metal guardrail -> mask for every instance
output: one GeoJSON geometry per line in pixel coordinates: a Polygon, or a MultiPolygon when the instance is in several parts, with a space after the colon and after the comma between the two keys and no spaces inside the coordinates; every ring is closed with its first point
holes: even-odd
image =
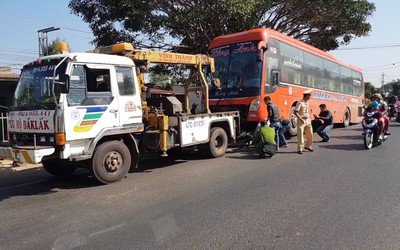
{"type": "Polygon", "coordinates": [[[8,140],[8,136],[7,123],[8,113],[6,113],[2,112],[1,114],[0,112],[0,121],[1,119],[0,127],[1,131],[0,138],[1,141],[6,141],[8,140]]]}

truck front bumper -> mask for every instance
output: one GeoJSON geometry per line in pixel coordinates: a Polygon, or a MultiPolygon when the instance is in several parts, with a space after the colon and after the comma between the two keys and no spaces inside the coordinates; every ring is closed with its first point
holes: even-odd
{"type": "Polygon", "coordinates": [[[34,147],[36,148],[29,146],[17,146],[19,147],[13,146],[13,147],[3,144],[4,145],[0,145],[0,156],[1,158],[19,162],[24,163],[33,163],[31,164],[39,163],[41,162],[43,157],[46,156],[53,154],[55,152],[55,148],[53,147],[34,147]]]}

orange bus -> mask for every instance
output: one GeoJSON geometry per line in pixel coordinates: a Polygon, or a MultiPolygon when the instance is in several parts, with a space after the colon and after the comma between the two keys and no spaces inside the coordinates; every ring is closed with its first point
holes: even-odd
{"type": "Polygon", "coordinates": [[[334,116],[334,122],[347,126],[351,123],[361,122],[364,100],[364,86],[361,68],[342,63],[328,53],[271,29],[265,28],[259,28],[252,30],[216,37],[209,46],[211,56],[215,58],[216,71],[214,76],[220,79],[221,87],[210,86],[210,108],[214,111],[239,110],[241,115],[241,131],[253,131],[260,120],[266,119],[267,115],[266,106],[263,101],[264,97],[268,95],[278,106],[282,117],[291,120],[293,126],[290,131],[292,135],[296,135],[296,126],[293,113],[296,102],[302,98],[302,94],[305,90],[312,89],[312,95],[310,101],[310,114],[319,114],[319,104],[325,103],[334,116]]]}

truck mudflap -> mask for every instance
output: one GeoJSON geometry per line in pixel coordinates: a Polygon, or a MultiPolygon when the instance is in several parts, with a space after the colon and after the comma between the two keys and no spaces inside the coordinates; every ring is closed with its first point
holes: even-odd
{"type": "Polygon", "coordinates": [[[38,148],[28,147],[17,147],[3,146],[4,145],[0,146],[0,156],[1,158],[19,162],[24,163],[29,163],[33,164],[41,162],[43,157],[46,156],[53,154],[55,152],[55,148],[53,147],[38,148]]]}

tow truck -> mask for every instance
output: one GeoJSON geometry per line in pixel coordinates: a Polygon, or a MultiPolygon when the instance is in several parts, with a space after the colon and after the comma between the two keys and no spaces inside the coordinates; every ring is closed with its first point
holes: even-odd
{"type": "Polygon", "coordinates": [[[220,157],[225,154],[228,144],[235,142],[239,128],[239,113],[235,111],[211,113],[208,104],[208,81],[204,72],[214,73],[214,59],[201,54],[195,55],[135,49],[131,43],[121,43],[81,53],[71,53],[61,49],[59,54],[42,57],[24,66],[14,96],[14,100],[8,116],[8,140],[0,144],[0,157],[23,163],[42,163],[45,170],[56,176],[66,176],[71,174],[79,167],[89,168],[94,178],[100,183],[107,184],[121,180],[132,167],[137,167],[139,159],[153,156],[166,157],[171,149],[194,147],[210,157],[220,157]],[[184,85],[184,95],[179,95],[174,92],[146,87],[144,83],[144,74],[149,64],[172,64],[186,66],[190,73],[184,85]],[[200,92],[203,96],[203,108],[196,114],[190,113],[189,92],[200,92]]]}

